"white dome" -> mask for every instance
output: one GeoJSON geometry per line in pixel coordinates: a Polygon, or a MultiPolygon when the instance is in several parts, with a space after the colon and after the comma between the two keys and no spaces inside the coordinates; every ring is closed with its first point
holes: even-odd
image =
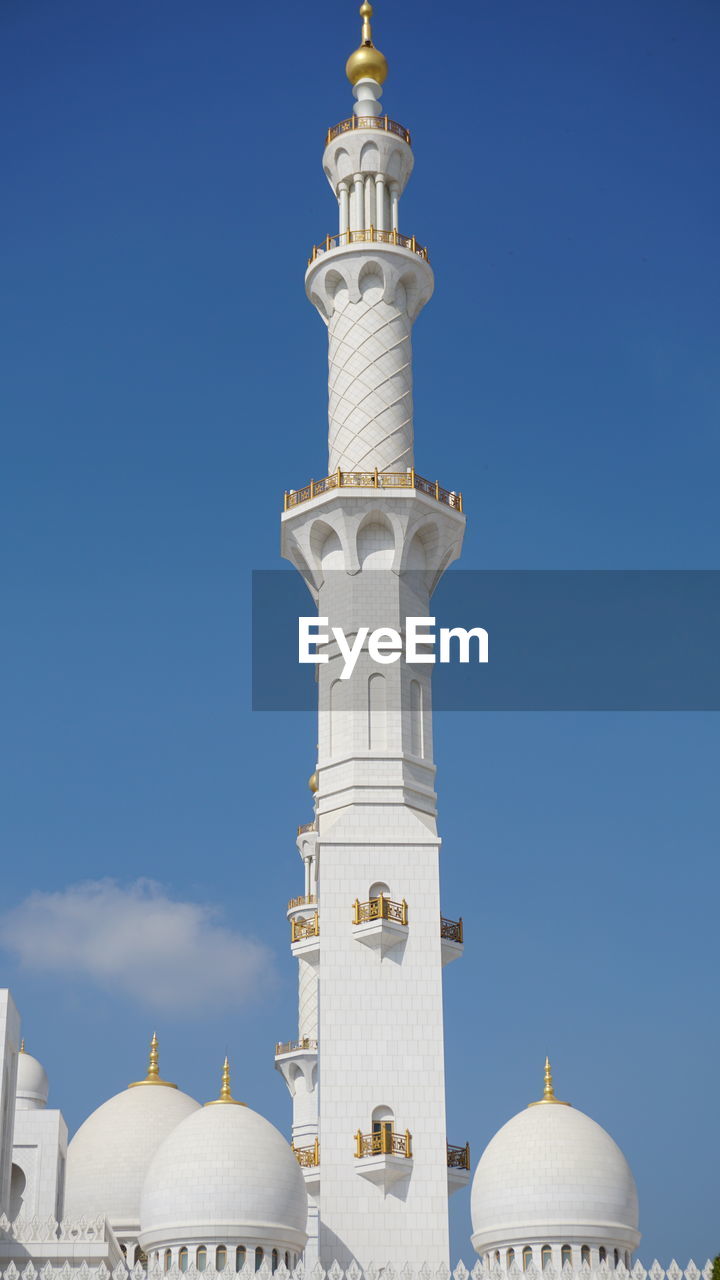
{"type": "Polygon", "coordinates": [[[76,1133],[68,1148],[65,1207],[65,1215],[70,1218],[107,1216],[117,1235],[135,1238],[139,1230],[141,1189],[148,1167],[158,1148],[178,1124],[200,1107],[195,1100],[171,1085],[142,1083],[112,1097],[89,1116],[76,1133]]]}
{"type": "Polygon", "coordinates": [[[42,1064],[33,1056],[21,1050],[18,1056],[16,1095],[16,1109],[21,1110],[40,1109],[44,1108],[47,1102],[49,1091],[48,1077],[42,1064]]]}
{"type": "Polygon", "coordinates": [[[541,1241],[611,1246],[633,1250],[639,1241],[637,1192],[632,1172],[621,1150],[605,1130],[585,1114],[567,1105],[549,1102],[528,1107],[502,1127],[484,1150],[473,1179],[471,1208],[474,1246],[478,1253],[541,1241]]]}
{"type": "Polygon", "coordinates": [[[292,1149],[280,1132],[259,1114],[242,1105],[219,1102],[193,1113],[169,1135],[151,1162],[142,1192],[140,1242],[145,1251],[196,1242],[232,1242],[302,1250],[306,1242],[307,1195],[303,1176],[292,1149]]]}

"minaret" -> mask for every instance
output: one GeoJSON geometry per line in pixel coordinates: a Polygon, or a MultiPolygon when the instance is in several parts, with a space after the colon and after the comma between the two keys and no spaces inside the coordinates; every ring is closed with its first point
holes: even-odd
{"type": "MultiPolygon", "coordinates": [[[[441,918],[429,665],[399,661],[384,666],[363,650],[350,680],[341,679],[343,660],[334,642],[320,649],[317,767],[310,784],[315,796],[315,819],[297,833],[305,871],[304,893],[289,904],[292,950],[299,962],[299,1040],[277,1046],[276,1061],[293,1095],[293,1140],[313,1202],[317,1234],[306,1250],[306,1262],[333,1263],[436,1265],[449,1262],[447,1196],[468,1179],[468,1148],[447,1146],[445,1119],[442,965],[462,952],[462,923],[441,918]]],[[[404,628],[406,616],[431,616],[430,597],[445,568],[458,556],[464,531],[461,496],[417,474],[414,462],[411,329],[434,288],[427,250],[399,230],[399,202],[414,165],[408,131],[384,114],[380,101],[388,63],[372,42],[370,3],[361,4],[362,41],[345,68],[356,100],[353,115],[328,131],[322,164],[338,203],[339,231],[313,250],[306,273],[306,292],[329,330],[329,475],[286,494],[282,526],[282,552],[302,574],[320,614],[352,640],[359,626],[404,628]]]]}

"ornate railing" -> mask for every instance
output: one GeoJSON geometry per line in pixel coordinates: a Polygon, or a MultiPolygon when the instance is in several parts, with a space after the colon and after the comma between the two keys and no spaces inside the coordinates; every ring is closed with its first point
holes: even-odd
{"type": "Polygon", "coordinates": [[[311,1168],[319,1166],[320,1162],[319,1145],[319,1141],[317,1137],[312,1145],[301,1147],[295,1147],[293,1144],[293,1151],[297,1160],[299,1165],[304,1168],[311,1168]]]}
{"type": "Polygon", "coordinates": [[[419,476],[412,467],[405,471],[397,472],[381,472],[376,469],[370,472],[348,471],[339,470],[320,480],[311,480],[309,484],[298,490],[286,491],[284,495],[284,511],[289,510],[328,491],[338,488],[412,489],[426,494],[460,512],[464,511],[462,493],[446,490],[437,483],[419,476]]]}
{"type": "Polygon", "coordinates": [[[456,921],[441,916],[440,928],[441,934],[441,938],[462,944],[463,942],[463,922],[462,918],[456,921]]]}
{"type": "Polygon", "coordinates": [[[386,131],[394,134],[410,145],[411,139],[409,131],[395,121],[389,119],[387,115],[382,116],[354,116],[340,122],[328,130],[325,142],[326,146],[337,137],[345,133],[360,129],[372,129],[386,131]]]}
{"type": "Polygon", "coordinates": [[[469,1143],[464,1146],[455,1146],[447,1143],[447,1162],[448,1168],[453,1168],[470,1170],[470,1150],[469,1143]]]}
{"type": "Polygon", "coordinates": [[[415,236],[409,237],[403,235],[395,228],[391,230],[381,230],[371,225],[368,229],[349,230],[334,236],[327,235],[324,242],[318,245],[314,245],[308,261],[309,266],[320,256],[332,249],[350,244],[368,242],[388,244],[405,248],[416,254],[424,260],[429,261],[427,247],[419,245],[415,236]]]}
{"type": "Polygon", "coordinates": [[[319,936],[319,916],[317,912],[308,919],[291,919],[291,942],[294,943],[306,939],[319,936]]]}
{"type": "Polygon", "coordinates": [[[362,923],[381,920],[391,920],[407,926],[408,920],[408,910],[406,901],[395,902],[381,894],[379,896],[362,903],[356,899],[353,905],[353,923],[357,925],[362,923]]]}
{"type": "Polygon", "coordinates": [[[318,1041],[307,1037],[305,1037],[299,1040],[287,1042],[280,1042],[276,1044],[275,1056],[281,1056],[289,1053],[302,1051],[317,1052],[318,1048],[318,1041]]]}
{"type": "Polygon", "coordinates": [[[299,836],[309,832],[316,831],[317,829],[317,823],[314,819],[313,821],[299,825],[297,829],[297,835],[299,836]]]}
{"type": "Polygon", "coordinates": [[[359,1159],[370,1156],[379,1155],[395,1155],[410,1158],[412,1154],[412,1140],[410,1132],[406,1130],[404,1134],[397,1134],[386,1124],[379,1131],[364,1135],[359,1129],[355,1136],[355,1157],[359,1159]]]}
{"type": "Polygon", "coordinates": [[[308,895],[301,895],[288,901],[288,910],[305,905],[315,905],[317,901],[316,895],[312,894],[308,895]]]}

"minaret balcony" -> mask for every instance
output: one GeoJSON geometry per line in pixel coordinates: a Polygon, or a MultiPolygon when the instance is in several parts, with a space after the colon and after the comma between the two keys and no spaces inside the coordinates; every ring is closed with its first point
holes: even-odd
{"type": "Polygon", "coordinates": [[[317,820],[311,822],[299,825],[297,829],[297,835],[298,837],[309,833],[317,831],[317,820]]]}
{"type": "Polygon", "coordinates": [[[320,1153],[319,1140],[316,1136],[314,1143],[300,1147],[292,1146],[293,1151],[302,1171],[308,1192],[316,1192],[319,1186],[320,1178],[320,1153]]]}
{"type": "Polygon", "coordinates": [[[456,921],[441,916],[440,922],[442,966],[444,966],[461,956],[464,950],[463,929],[463,922],[462,918],[456,921]]]}
{"type": "Polygon", "coordinates": [[[408,907],[406,901],[395,902],[382,894],[362,903],[356,899],[353,905],[353,935],[356,940],[369,947],[380,951],[381,957],[389,950],[405,941],[408,933],[408,907]]]}
{"type": "Polygon", "coordinates": [[[412,1147],[412,1137],[407,1129],[404,1134],[395,1133],[389,1124],[369,1134],[363,1134],[359,1129],[355,1136],[355,1146],[356,1172],[365,1179],[386,1189],[401,1179],[409,1177],[413,1168],[412,1147]]]}
{"type": "Polygon", "coordinates": [[[304,1078],[306,1092],[311,1093],[315,1087],[317,1079],[318,1041],[307,1037],[294,1041],[277,1043],[275,1049],[275,1067],[284,1078],[291,1095],[294,1096],[297,1080],[300,1075],[304,1078]]]}
{"type": "Polygon", "coordinates": [[[326,135],[325,143],[326,147],[336,138],[349,132],[366,129],[379,130],[391,133],[400,138],[410,146],[411,138],[409,131],[398,123],[392,120],[386,115],[377,116],[353,116],[340,122],[329,129],[326,135]]]}
{"type": "Polygon", "coordinates": [[[308,894],[306,895],[300,895],[288,901],[287,910],[287,915],[290,920],[299,916],[307,916],[307,906],[315,907],[317,904],[317,898],[315,894],[308,894]]]}
{"type": "Polygon", "coordinates": [[[292,915],[290,919],[291,937],[291,948],[293,955],[315,962],[319,957],[319,937],[320,931],[318,911],[308,915],[305,908],[299,908],[303,914],[292,915]]]}
{"type": "Polygon", "coordinates": [[[455,1146],[447,1143],[448,1195],[452,1194],[457,1190],[468,1185],[470,1178],[470,1151],[469,1144],[462,1146],[455,1146]]]}
{"type": "Polygon", "coordinates": [[[415,236],[408,237],[402,234],[395,227],[391,230],[380,229],[371,225],[370,228],[349,230],[333,235],[327,235],[322,243],[314,246],[308,259],[308,267],[325,254],[334,249],[343,248],[358,244],[372,243],[398,247],[409,251],[421,258],[424,262],[429,262],[428,248],[418,243],[415,236]]]}
{"type": "MultiPolygon", "coordinates": [[[[301,489],[286,491],[284,497],[284,510],[288,511],[301,504],[316,498],[334,489],[345,488],[389,490],[407,490],[420,492],[462,513],[463,509],[462,493],[446,490],[436,482],[428,480],[418,475],[412,467],[402,472],[380,472],[376,469],[369,472],[351,472],[338,470],[331,475],[319,480],[312,480],[301,489]]],[[[313,824],[308,825],[307,830],[314,830],[313,824]]]]}

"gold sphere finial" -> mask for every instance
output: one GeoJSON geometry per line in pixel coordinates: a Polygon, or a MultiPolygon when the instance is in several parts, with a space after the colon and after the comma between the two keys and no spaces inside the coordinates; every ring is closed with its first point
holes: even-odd
{"type": "Polygon", "coordinates": [[[219,1097],[205,1104],[207,1106],[212,1105],[227,1104],[244,1106],[245,1104],[237,1100],[232,1097],[230,1082],[230,1069],[228,1056],[226,1055],[224,1061],[221,1078],[221,1088],[219,1097]]]}
{"type": "Polygon", "coordinates": [[[373,45],[370,19],[373,12],[372,6],[367,0],[363,0],[359,10],[362,19],[361,44],[349,57],[346,64],[346,74],[351,84],[356,85],[359,80],[366,78],[372,79],[379,84],[383,84],[388,74],[388,64],[383,54],[373,45]]]}
{"type": "Polygon", "coordinates": [[[150,1044],[148,1070],[145,1080],[133,1082],[128,1086],[130,1088],[142,1085],[160,1085],[171,1088],[178,1088],[175,1084],[164,1080],[160,1077],[159,1070],[159,1042],[156,1033],[153,1033],[150,1044]]]}
{"type": "Polygon", "coordinates": [[[308,786],[312,794],[316,794],[319,789],[319,783],[317,771],[314,771],[308,780],[308,786]]]}
{"type": "Polygon", "coordinates": [[[556,1098],[554,1091],[552,1070],[549,1058],[546,1055],[544,1071],[544,1082],[543,1097],[539,1100],[528,1105],[532,1106],[546,1104],[553,1104],[567,1106],[572,1105],[556,1098]]]}

